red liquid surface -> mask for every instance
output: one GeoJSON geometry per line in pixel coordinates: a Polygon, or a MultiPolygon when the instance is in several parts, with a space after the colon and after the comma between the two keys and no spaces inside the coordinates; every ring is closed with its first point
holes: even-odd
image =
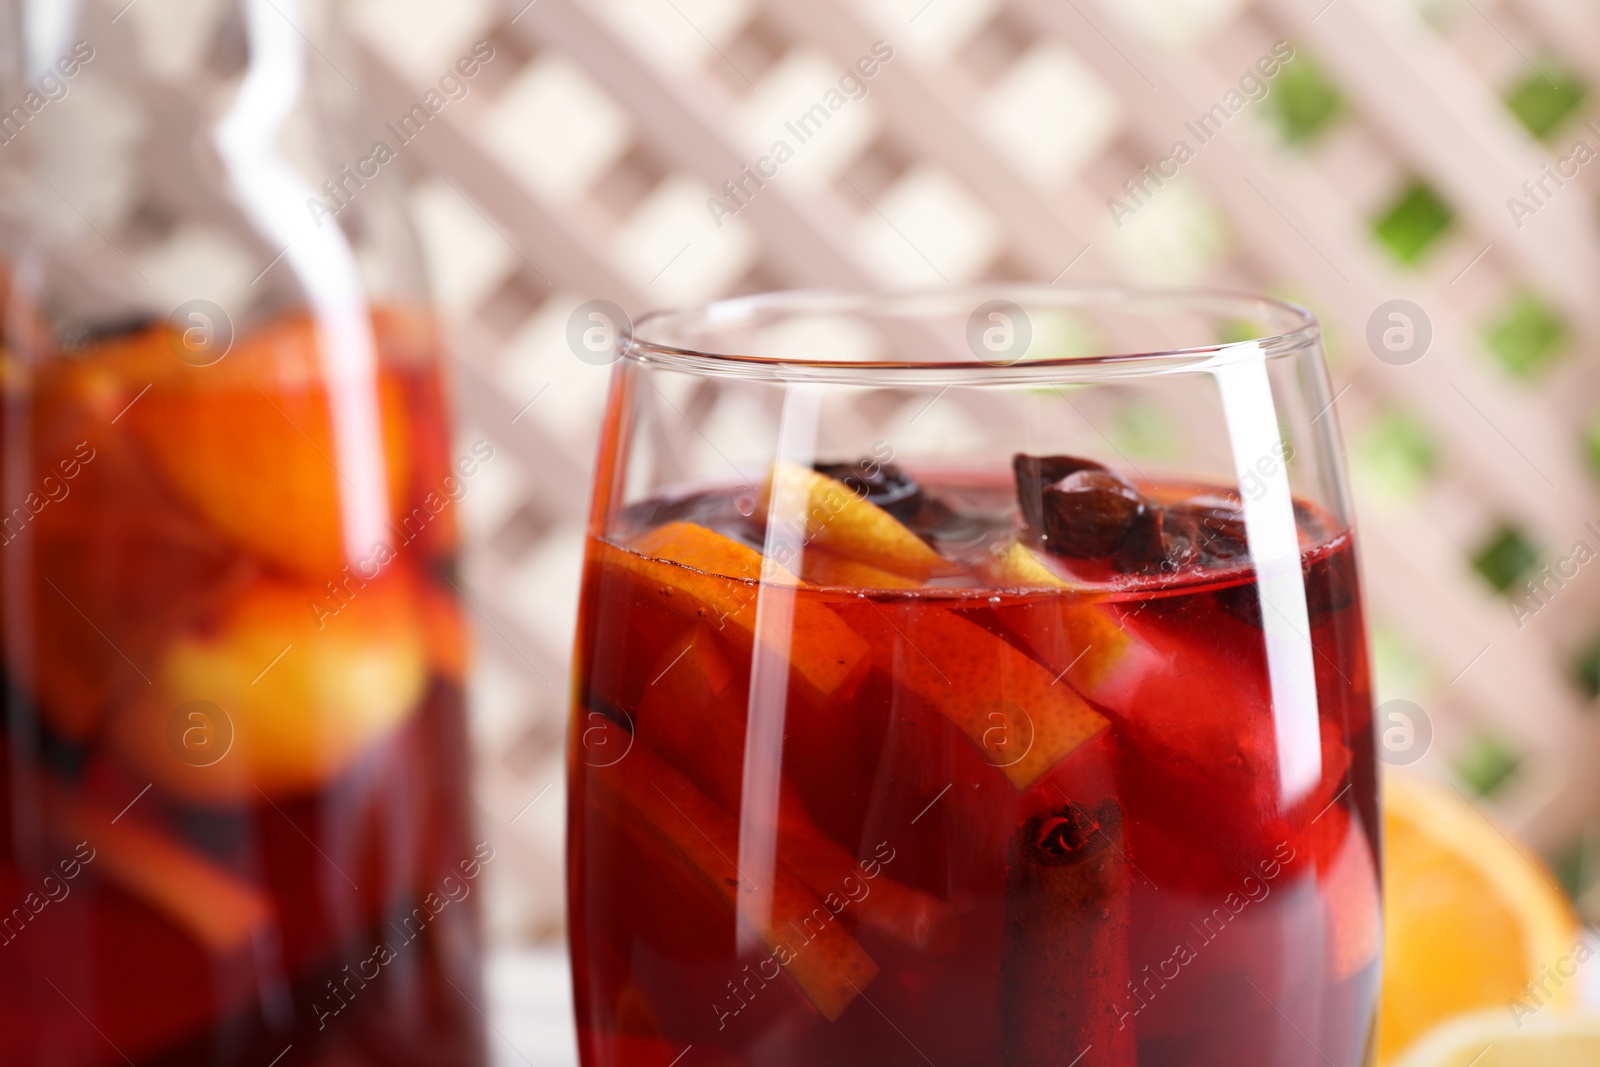
{"type": "Polygon", "coordinates": [[[0,558],[6,688],[0,747],[0,1062],[31,1067],[211,1067],[301,1063],[471,1067],[482,1062],[476,894],[493,853],[470,833],[459,616],[453,598],[454,507],[425,504],[450,471],[444,406],[426,329],[380,313],[378,383],[392,517],[382,528],[390,551],[351,580],[339,536],[345,482],[330,466],[329,398],[307,320],[289,318],[240,339],[222,364],[193,368],[176,359],[162,329],[140,331],[8,375],[3,421],[8,491],[35,491],[49,503],[8,512],[0,558]],[[212,702],[201,719],[172,718],[188,700],[212,702]]]}
{"type": "MultiPolygon", "coordinates": [[[[1083,589],[1018,591],[964,573],[918,589],[789,588],[645,563],[628,548],[648,526],[684,517],[759,548],[763,531],[730,496],[717,494],[631,509],[614,540],[591,542],[583,603],[570,779],[570,921],[581,1050],[586,1067],[672,1063],[685,1048],[703,1065],[915,1064],[1250,1065],[1369,1062],[1378,969],[1378,827],[1367,659],[1351,537],[1312,508],[1299,508],[1307,613],[1297,624],[1315,670],[1313,776],[1286,797],[1260,604],[1250,564],[1129,581],[1083,572],[1083,589]],[[834,622],[870,646],[869,666],[829,695],[810,682],[847,648],[834,622]],[[1058,758],[1053,722],[1061,708],[1090,709],[1101,727],[1058,758]],[[740,633],[736,608],[754,600],[770,637],[794,619],[786,647],[740,633]]],[[[986,520],[967,532],[967,559],[1013,527],[1009,494],[988,484],[931,486],[986,520]]]]}

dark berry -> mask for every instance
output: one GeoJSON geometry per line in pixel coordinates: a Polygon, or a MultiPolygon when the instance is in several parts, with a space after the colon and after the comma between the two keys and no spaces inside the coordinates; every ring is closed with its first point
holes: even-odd
{"type": "Polygon", "coordinates": [[[934,543],[942,551],[953,550],[959,553],[962,549],[984,544],[1010,531],[1011,524],[1008,518],[978,511],[956,509],[937,497],[924,493],[921,505],[915,514],[903,520],[909,529],[921,537],[934,543]]]}
{"type": "Polygon", "coordinates": [[[1146,501],[1136,487],[1119,475],[1102,468],[1080,470],[1046,486],[1043,495],[1043,523],[1044,545],[1049,551],[1069,557],[1086,559],[1105,558],[1116,553],[1126,534],[1147,511],[1146,501]]]}
{"type": "Polygon", "coordinates": [[[1124,531],[1117,547],[1115,562],[1116,569],[1124,573],[1140,573],[1157,568],[1166,557],[1168,550],[1168,540],[1163,529],[1163,518],[1160,508],[1146,507],[1135,515],[1124,531]]]}
{"type": "MultiPolygon", "coordinates": [[[[1308,625],[1314,630],[1324,625],[1337,613],[1355,601],[1358,588],[1352,553],[1345,549],[1302,558],[1302,568],[1308,625]]],[[[1262,626],[1260,598],[1257,585],[1253,581],[1218,591],[1216,595],[1226,612],[1239,621],[1254,627],[1262,626]]]]}
{"type": "MultiPolygon", "coordinates": [[[[740,511],[737,496],[721,491],[704,491],[677,497],[657,498],[626,505],[619,514],[619,526],[626,531],[642,532],[671,522],[691,522],[708,528],[759,550],[763,547],[765,533],[764,524],[758,516],[746,515],[740,511]]],[[[750,487],[749,492],[753,498],[756,488],[750,487]]]]}
{"type": "Polygon", "coordinates": [[[816,471],[843,483],[857,495],[888,512],[901,521],[909,520],[917,514],[923,503],[922,490],[916,482],[895,465],[864,458],[853,464],[819,462],[813,465],[816,471]]]}
{"type": "Polygon", "coordinates": [[[1068,456],[1034,456],[1018,453],[1013,456],[1012,463],[1018,502],[1026,525],[1034,531],[1042,531],[1045,525],[1043,503],[1044,489],[1081,470],[1105,470],[1104,465],[1091,460],[1068,456]]]}
{"type": "Polygon", "coordinates": [[[1346,549],[1329,552],[1315,558],[1305,570],[1307,605],[1310,625],[1315,629],[1327,622],[1329,618],[1355,601],[1358,593],[1358,581],[1353,553],[1346,549]]]}
{"type": "Polygon", "coordinates": [[[1170,506],[1167,510],[1171,523],[1183,525],[1194,545],[1199,564],[1208,568],[1225,567],[1248,557],[1248,546],[1243,513],[1229,502],[1218,498],[1198,498],[1170,506]]]}

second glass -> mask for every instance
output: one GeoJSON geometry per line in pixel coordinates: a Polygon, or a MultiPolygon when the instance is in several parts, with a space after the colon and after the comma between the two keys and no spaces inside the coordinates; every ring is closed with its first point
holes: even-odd
{"type": "Polygon", "coordinates": [[[927,292],[773,294],[650,317],[621,345],[601,448],[579,629],[569,804],[570,926],[580,1045],[586,1066],[675,1062],[689,1046],[702,1064],[1104,1065],[1370,1063],[1380,942],[1377,793],[1366,647],[1350,517],[1317,326],[1302,308],[1223,294],[1013,286],[927,292]]]}

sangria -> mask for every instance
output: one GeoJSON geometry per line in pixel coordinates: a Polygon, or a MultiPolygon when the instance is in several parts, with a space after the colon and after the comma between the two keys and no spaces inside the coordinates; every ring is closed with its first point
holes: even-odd
{"type": "MultiPolygon", "coordinates": [[[[802,454],[829,430],[815,378],[861,371],[892,382],[893,365],[761,363],[744,347],[635,342],[617,371],[584,581],[570,745],[569,910],[580,1046],[585,1064],[888,1064],[1108,1066],[1370,1063],[1380,942],[1377,795],[1368,666],[1352,529],[1339,500],[1289,493],[1283,444],[1249,477],[1217,482],[1141,474],[1118,453],[1016,452],[1007,459],[899,458],[885,439],[862,455],[802,454]],[[632,415],[665,363],[671,370],[782,378],[777,456],[759,476],[626,495],[662,433],[632,415]]],[[[736,303],[699,323],[793,314],[736,303]]],[[[966,365],[948,372],[1002,381],[1013,369],[966,365]]],[[[1066,380],[1104,368],[1065,361],[1052,372],[1066,380]]]]}
{"type": "MultiPolygon", "coordinates": [[[[288,313],[240,336],[229,351],[198,352],[167,325],[136,326],[62,350],[7,353],[2,364],[5,514],[0,519],[0,636],[6,685],[0,764],[0,1040],[5,1062],[30,1065],[225,1065],[312,1064],[474,1065],[481,1062],[475,889],[494,852],[469,832],[463,710],[464,630],[453,587],[458,502],[491,448],[452,458],[433,327],[425,314],[385,308],[369,316],[376,365],[362,376],[309,314],[288,313]]],[[[12,320],[8,335],[38,341],[44,332],[12,320]]]]}

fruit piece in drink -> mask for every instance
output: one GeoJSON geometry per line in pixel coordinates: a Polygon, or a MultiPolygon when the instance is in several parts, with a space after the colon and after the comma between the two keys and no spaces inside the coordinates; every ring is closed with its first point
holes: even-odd
{"type": "Polygon", "coordinates": [[[205,631],[178,636],[166,649],[154,671],[154,685],[122,715],[112,728],[114,748],[171,794],[198,803],[229,803],[256,797],[256,789],[271,797],[313,790],[347,768],[366,747],[393,731],[417,707],[428,673],[413,576],[397,565],[353,593],[336,613],[330,612],[326,592],[310,584],[262,576],[240,590],[205,631]],[[231,743],[223,751],[197,754],[185,749],[184,735],[191,727],[173,720],[190,702],[205,702],[193,726],[231,743]]]}
{"type": "Polygon", "coordinates": [[[667,847],[673,856],[692,871],[702,885],[751,926],[766,948],[827,1020],[836,1020],[878,973],[878,966],[839,922],[837,916],[780,862],[769,875],[770,915],[759,915],[751,901],[757,889],[728,857],[738,855],[738,822],[675,770],[647,750],[637,746],[626,758],[609,767],[596,769],[589,776],[602,806],[613,818],[667,847]]]}
{"type": "Polygon", "coordinates": [[[950,566],[928,544],[891,515],[839,481],[817,471],[781,461],[773,467],[758,504],[768,523],[801,523],[808,543],[855,561],[921,581],[950,566]]]}
{"type": "Polygon", "coordinates": [[[921,608],[909,628],[898,626],[884,609],[871,603],[839,605],[835,610],[871,643],[875,667],[892,680],[893,685],[909,690],[963,731],[989,762],[998,767],[1018,790],[1023,790],[1106,727],[1109,722],[1072,689],[1019,649],[951,610],[930,604],[921,608]]]}
{"type": "MultiPolygon", "coordinates": [[[[145,335],[170,363],[124,417],[177,497],[251,553],[319,581],[337,576],[347,560],[340,503],[371,491],[389,509],[377,517],[381,523],[398,514],[410,464],[402,392],[390,371],[376,370],[371,381],[341,384],[341,369],[323,366],[323,348],[314,321],[307,317],[284,320],[240,341],[219,364],[189,367],[170,357],[164,330],[145,335]],[[363,449],[342,450],[343,435],[372,435],[378,470],[351,466],[363,449]]],[[[151,380],[127,379],[129,398],[151,380]]]]}
{"type": "MultiPolygon", "coordinates": [[[[748,690],[720,650],[714,632],[698,623],[655,664],[656,675],[640,702],[635,738],[688,777],[726,812],[741,812],[748,690]]],[[[863,883],[856,858],[827,836],[815,824],[786,774],[779,780],[779,854],[794,873],[819,896],[846,893],[863,883]]],[[[867,891],[850,905],[864,923],[872,925],[913,946],[924,946],[947,909],[935,898],[883,876],[873,880],[867,891]]]]}
{"type": "Polygon", "coordinates": [[[869,666],[870,652],[865,642],[824,605],[791,594],[799,579],[746,546],[696,524],[675,521],[651,531],[634,543],[635,553],[600,545],[601,564],[617,579],[637,586],[637,592],[654,605],[679,617],[708,623],[741,655],[749,655],[759,642],[773,653],[786,655],[797,689],[815,705],[849,697],[869,666]],[[761,598],[768,598],[776,620],[792,605],[792,618],[781,633],[774,624],[758,633],[758,608],[761,598]]]}

